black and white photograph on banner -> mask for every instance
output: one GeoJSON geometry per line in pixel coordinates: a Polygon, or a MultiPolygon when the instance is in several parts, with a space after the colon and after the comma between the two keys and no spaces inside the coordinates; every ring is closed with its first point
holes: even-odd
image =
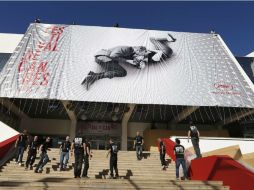
{"type": "Polygon", "coordinates": [[[105,71],[100,73],[95,73],[91,70],[82,83],[86,85],[87,91],[91,85],[97,80],[105,78],[124,77],[127,75],[127,71],[119,65],[120,63],[125,64],[130,64],[139,69],[144,69],[148,64],[157,63],[164,61],[172,56],[173,52],[169,45],[169,42],[174,42],[177,40],[171,36],[173,35],[167,34],[170,39],[164,38],[160,39],[150,38],[150,42],[154,45],[155,49],[153,50],[147,50],[146,47],[140,46],[133,47],[125,46],[118,46],[107,50],[103,49],[96,53],[95,58],[96,63],[100,65],[105,71]]]}

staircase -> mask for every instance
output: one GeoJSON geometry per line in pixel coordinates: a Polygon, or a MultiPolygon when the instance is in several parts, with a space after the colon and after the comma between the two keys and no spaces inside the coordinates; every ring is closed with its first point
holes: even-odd
{"type": "MultiPolygon", "coordinates": [[[[48,190],[55,189],[53,190],[96,189],[156,189],[179,190],[227,190],[230,188],[222,185],[224,183],[217,181],[207,181],[175,180],[175,164],[170,162],[167,171],[162,171],[160,165],[159,154],[156,152],[144,152],[144,157],[141,161],[137,161],[135,154],[135,152],[125,151],[120,151],[118,157],[118,166],[120,179],[106,179],[109,175],[109,158],[106,158],[107,151],[97,150],[93,150],[93,155],[88,173],[89,179],[77,179],[73,178],[73,171],[74,155],[70,158],[67,171],[59,171],[59,149],[51,149],[48,153],[50,160],[44,168],[43,173],[34,173],[35,166],[38,162],[38,159],[36,159],[33,170],[25,170],[24,164],[20,166],[11,161],[1,168],[0,175],[0,190],[6,189],[7,190],[13,189],[23,190],[27,189],[38,190],[48,190]]],[[[24,158],[26,159],[27,154],[25,151],[24,158]]]]}

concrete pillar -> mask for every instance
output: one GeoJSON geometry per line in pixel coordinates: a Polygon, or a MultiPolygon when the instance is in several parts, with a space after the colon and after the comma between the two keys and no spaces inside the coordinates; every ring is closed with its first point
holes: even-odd
{"type": "Polygon", "coordinates": [[[71,121],[70,130],[69,134],[71,142],[75,137],[76,135],[76,131],[77,119],[74,111],[68,109],[67,106],[70,102],[68,101],[62,101],[62,102],[69,117],[71,121]]]}
{"type": "Polygon", "coordinates": [[[127,148],[128,134],[128,122],[132,114],[135,107],[135,104],[128,104],[129,109],[128,112],[125,112],[122,119],[122,129],[121,144],[121,150],[125,150],[126,152],[127,148]]]}
{"type": "Polygon", "coordinates": [[[71,120],[70,131],[69,135],[71,140],[71,141],[75,138],[76,134],[76,132],[77,120],[71,120]]]}

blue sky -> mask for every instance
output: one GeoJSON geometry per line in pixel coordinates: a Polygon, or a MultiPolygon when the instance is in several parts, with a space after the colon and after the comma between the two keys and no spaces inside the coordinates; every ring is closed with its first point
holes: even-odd
{"type": "Polygon", "coordinates": [[[37,17],[41,18],[42,22],[47,23],[54,23],[69,24],[74,21],[81,25],[111,26],[117,22],[123,27],[130,28],[139,28],[163,30],[194,32],[208,32],[213,29],[222,36],[228,46],[235,55],[245,55],[254,50],[254,2],[146,2],[141,2],[0,2],[0,33],[24,33],[28,25],[37,17]]]}

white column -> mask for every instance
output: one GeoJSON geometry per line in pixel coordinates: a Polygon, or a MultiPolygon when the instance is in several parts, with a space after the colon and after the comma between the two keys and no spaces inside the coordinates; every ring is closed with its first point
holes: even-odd
{"type": "Polygon", "coordinates": [[[125,112],[122,119],[122,130],[121,145],[121,150],[127,150],[128,133],[128,122],[133,112],[135,105],[136,104],[128,104],[129,109],[128,112],[125,112]]]}
{"type": "Polygon", "coordinates": [[[71,121],[70,130],[69,134],[71,142],[75,137],[76,135],[76,131],[77,119],[75,113],[75,112],[68,109],[67,106],[70,102],[68,101],[62,101],[62,102],[69,117],[71,121]]]}

